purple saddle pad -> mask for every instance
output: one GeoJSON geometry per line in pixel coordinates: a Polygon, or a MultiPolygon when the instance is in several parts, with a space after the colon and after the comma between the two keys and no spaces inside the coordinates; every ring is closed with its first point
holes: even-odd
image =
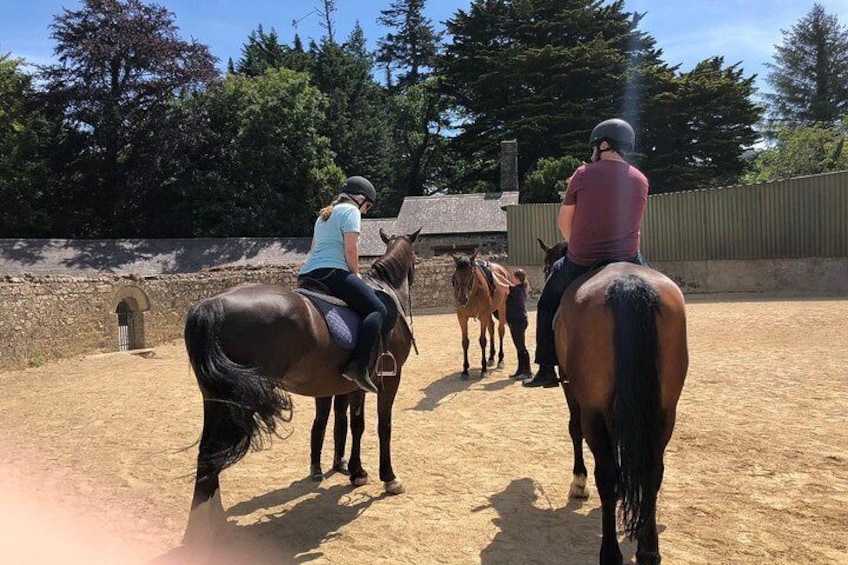
{"type": "Polygon", "coordinates": [[[335,344],[340,348],[346,351],[352,351],[355,347],[357,341],[361,319],[355,311],[349,307],[338,305],[328,300],[339,301],[332,297],[327,297],[319,293],[303,289],[295,290],[310,300],[322,313],[335,344]]]}

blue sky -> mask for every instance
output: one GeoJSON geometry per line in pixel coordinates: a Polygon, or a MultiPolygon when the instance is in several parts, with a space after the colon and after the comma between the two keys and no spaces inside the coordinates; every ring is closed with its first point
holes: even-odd
{"type": "MultiPolygon", "coordinates": [[[[762,78],[768,73],[763,64],[772,61],[773,46],[782,42],[781,29],[788,29],[811,10],[814,1],[788,0],[624,0],[628,11],[648,12],[640,28],[651,34],[664,51],[666,63],[681,65],[681,70],[688,70],[700,60],[715,55],[723,55],[727,64],[741,61],[746,75],[758,73],[760,88],[767,88],[762,78]]],[[[297,31],[306,42],[310,38],[319,39],[324,33],[318,15],[310,12],[323,4],[318,0],[158,0],[159,4],[174,12],[183,37],[192,37],[208,45],[223,67],[229,57],[236,59],[248,34],[260,24],[267,30],[274,27],[284,42],[290,42],[297,31]],[[292,20],[301,20],[295,29],[292,20]]],[[[77,9],[81,2],[74,0],[0,0],[0,53],[8,52],[34,63],[51,61],[53,47],[48,28],[54,17],[65,7],[77,9]]],[[[344,39],[359,20],[372,49],[385,31],[375,23],[380,11],[388,7],[390,0],[336,0],[338,10],[334,18],[338,37],[344,39]]],[[[467,9],[472,0],[427,0],[427,12],[438,28],[459,9],[467,9]]],[[[848,0],[818,0],[829,14],[836,15],[842,24],[848,24],[848,0]]]]}

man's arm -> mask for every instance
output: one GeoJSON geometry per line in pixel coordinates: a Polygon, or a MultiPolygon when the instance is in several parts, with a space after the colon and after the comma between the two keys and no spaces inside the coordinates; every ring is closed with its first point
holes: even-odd
{"type": "Polygon", "coordinates": [[[566,242],[570,241],[572,230],[572,223],[575,209],[575,205],[561,205],[557,223],[558,227],[566,242]]]}

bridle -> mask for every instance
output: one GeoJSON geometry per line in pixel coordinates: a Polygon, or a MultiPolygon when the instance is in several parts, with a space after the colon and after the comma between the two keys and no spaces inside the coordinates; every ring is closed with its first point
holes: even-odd
{"type": "Polygon", "coordinates": [[[465,308],[471,305],[472,301],[472,297],[475,297],[477,292],[476,285],[478,284],[476,271],[477,267],[475,262],[472,261],[470,267],[470,280],[465,286],[466,294],[467,298],[466,303],[462,304],[459,297],[459,293],[463,290],[463,286],[460,285],[459,276],[458,278],[456,269],[452,277],[451,283],[454,290],[454,298],[459,307],[465,308]]]}

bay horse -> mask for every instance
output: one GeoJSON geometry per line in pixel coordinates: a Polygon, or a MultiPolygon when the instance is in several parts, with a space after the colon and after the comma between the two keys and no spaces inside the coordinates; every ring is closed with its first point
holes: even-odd
{"type": "MultiPolygon", "coordinates": [[[[367,484],[369,476],[360,463],[361,440],[364,430],[364,392],[340,374],[351,352],[336,345],[323,315],[311,300],[302,294],[277,286],[250,284],[235,287],[194,304],[188,312],[184,334],[187,351],[203,397],[203,428],[199,445],[195,485],[184,541],[188,543],[210,541],[226,527],[220,495],[219,476],[223,470],[239,461],[251,448],[258,449],[275,433],[277,419],[290,420],[292,407],[290,393],[314,397],[325,397],[350,393],[352,444],[349,464],[350,480],[355,485],[367,484]]],[[[390,453],[392,406],[400,383],[402,367],[409,355],[414,338],[404,316],[410,315],[415,256],[413,245],[420,231],[407,235],[387,236],[381,228],[380,235],[387,246],[385,253],[374,262],[363,278],[374,287],[386,292],[399,310],[385,349],[394,355],[396,376],[376,376],[380,454],[379,474],[387,493],[398,494],[404,491],[403,483],[393,472],[390,453]]]]}
{"type": "Polygon", "coordinates": [[[497,317],[499,341],[497,367],[502,369],[504,357],[503,350],[506,316],[506,300],[510,284],[518,284],[512,272],[500,264],[478,260],[476,251],[471,257],[451,255],[455,263],[455,269],[452,275],[451,282],[453,289],[454,304],[462,335],[463,357],[464,356],[462,378],[467,379],[469,375],[468,347],[469,349],[468,322],[469,318],[476,318],[480,325],[479,343],[482,351],[481,362],[481,377],[485,377],[487,370],[486,348],[487,344],[486,331],[489,335],[490,343],[489,366],[494,365],[495,351],[494,325],[493,314],[497,317]]]}
{"type": "MultiPolygon", "coordinates": [[[[676,409],[688,368],[688,353],[684,297],[678,286],[668,277],[648,267],[625,262],[614,262],[587,273],[574,281],[564,293],[554,327],[560,375],[567,375],[567,381],[562,384],[570,414],[569,429],[574,451],[573,479],[570,488],[570,497],[588,498],[582,443],[584,436],[595,460],[594,474],[602,505],[602,538],[599,561],[603,565],[621,565],[623,559],[616,536],[616,507],[621,502],[621,517],[627,537],[637,540],[637,564],[655,565],[661,562],[656,521],[657,498],[664,472],[664,451],[672,435],[676,417],[676,409]]],[[[562,250],[550,248],[545,262],[550,266],[562,250]]]]}

